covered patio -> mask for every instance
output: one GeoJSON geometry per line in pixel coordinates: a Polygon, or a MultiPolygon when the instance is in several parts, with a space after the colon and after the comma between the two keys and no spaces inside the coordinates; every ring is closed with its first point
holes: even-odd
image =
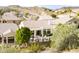
{"type": "Polygon", "coordinates": [[[7,31],[1,34],[0,35],[0,43],[3,44],[14,44],[15,42],[15,36],[14,38],[15,32],[14,34],[11,30],[7,30],[7,31]]]}
{"type": "Polygon", "coordinates": [[[6,24],[1,23],[0,26],[0,44],[15,44],[15,33],[18,28],[16,24],[10,23],[4,23],[6,24]]]}

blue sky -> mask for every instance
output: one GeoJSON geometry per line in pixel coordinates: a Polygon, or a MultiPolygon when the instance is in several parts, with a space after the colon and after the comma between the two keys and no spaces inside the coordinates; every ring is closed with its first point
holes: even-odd
{"type": "Polygon", "coordinates": [[[65,6],[59,5],[41,5],[41,7],[43,7],[51,9],[58,9],[63,7],[65,6]]]}

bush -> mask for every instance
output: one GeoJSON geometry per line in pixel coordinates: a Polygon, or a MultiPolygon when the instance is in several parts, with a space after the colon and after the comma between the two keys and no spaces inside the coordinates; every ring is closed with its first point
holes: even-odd
{"type": "Polygon", "coordinates": [[[50,15],[54,18],[57,18],[57,15],[54,14],[50,15]]]}
{"type": "Polygon", "coordinates": [[[22,28],[17,30],[16,33],[16,43],[20,45],[20,44],[27,43],[28,43],[29,40],[31,36],[31,32],[29,28],[23,27],[22,28]]]}
{"type": "Polygon", "coordinates": [[[53,36],[51,37],[52,43],[52,47],[56,48],[59,52],[60,51],[67,49],[77,48],[78,46],[78,42],[79,44],[78,39],[79,39],[77,35],[77,33],[75,33],[75,31],[76,29],[77,31],[76,26],[70,25],[65,24],[67,25],[58,25],[53,33],[53,36]]]}
{"type": "Polygon", "coordinates": [[[42,46],[40,43],[38,43],[34,42],[36,43],[31,43],[30,47],[29,45],[29,50],[31,50],[31,52],[39,52],[45,49],[43,44],[42,46]]]}

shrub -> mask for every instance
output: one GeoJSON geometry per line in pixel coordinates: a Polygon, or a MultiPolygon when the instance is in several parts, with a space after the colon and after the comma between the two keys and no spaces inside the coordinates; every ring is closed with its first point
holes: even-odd
{"type": "Polygon", "coordinates": [[[79,44],[78,39],[79,39],[76,33],[75,34],[76,26],[70,25],[64,24],[66,25],[58,25],[55,30],[54,32],[53,30],[53,36],[51,37],[52,43],[52,47],[56,48],[58,51],[63,51],[61,50],[68,49],[77,48],[78,46],[78,42],[79,44]]]}
{"type": "Polygon", "coordinates": [[[22,27],[22,28],[17,30],[16,33],[16,43],[20,45],[20,44],[27,43],[28,43],[29,39],[30,39],[31,33],[30,29],[26,28],[27,27],[22,27]]]}
{"type": "Polygon", "coordinates": [[[43,44],[42,46],[40,43],[38,43],[34,42],[36,43],[31,43],[31,46],[30,44],[29,48],[31,51],[32,52],[39,52],[45,49],[43,44]]]}
{"type": "Polygon", "coordinates": [[[54,14],[50,15],[54,18],[57,18],[57,15],[54,14]]]}

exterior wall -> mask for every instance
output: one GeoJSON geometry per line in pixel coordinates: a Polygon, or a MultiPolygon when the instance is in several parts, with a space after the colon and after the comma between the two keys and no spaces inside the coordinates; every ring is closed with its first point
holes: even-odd
{"type": "Polygon", "coordinates": [[[7,20],[3,20],[1,21],[0,22],[1,23],[11,23],[20,24],[21,20],[9,20],[5,21],[7,20]]]}
{"type": "Polygon", "coordinates": [[[21,21],[19,20],[8,20],[7,23],[11,23],[20,24],[21,21]]]}

